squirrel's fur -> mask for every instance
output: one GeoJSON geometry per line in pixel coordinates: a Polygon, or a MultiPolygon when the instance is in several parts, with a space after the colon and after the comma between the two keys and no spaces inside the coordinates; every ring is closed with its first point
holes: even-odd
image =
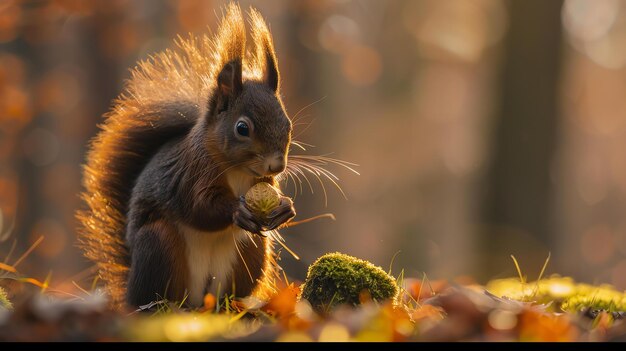
{"type": "MultiPolygon", "coordinates": [[[[124,299],[130,263],[130,253],[125,238],[129,202],[135,181],[156,152],[165,142],[181,137],[190,132],[199,116],[205,116],[210,105],[210,97],[215,89],[220,70],[228,63],[237,60],[243,64],[243,79],[261,80],[265,74],[267,60],[276,61],[271,35],[264,21],[258,12],[251,8],[249,14],[254,50],[247,52],[246,47],[246,32],[244,20],[239,6],[231,4],[227,8],[216,34],[212,37],[205,35],[176,39],[176,47],[157,54],[139,63],[132,72],[132,77],[126,83],[124,92],[116,99],[111,111],[105,115],[106,119],[98,135],[92,140],[84,169],[84,192],[82,196],[87,206],[85,210],[78,212],[78,217],[82,225],[79,235],[79,242],[87,258],[96,263],[99,277],[105,284],[105,289],[114,305],[120,305],[124,299]],[[179,118],[162,118],[176,114],[179,118]]],[[[268,255],[264,275],[267,280],[275,263],[272,255],[268,255]]],[[[272,249],[267,239],[267,250],[272,249]]]]}

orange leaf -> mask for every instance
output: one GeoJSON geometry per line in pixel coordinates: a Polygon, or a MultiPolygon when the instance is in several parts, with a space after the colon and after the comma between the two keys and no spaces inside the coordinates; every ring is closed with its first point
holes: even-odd
{"type": "Polygon", "coordinates": [[[216,298],[213,294],[209,293],[204,296],[204,308],[209,311],[215,308],[216,302],[216,298]]]}
{"type": "Polygon", "coordinates": [[[549,314],[531,310],[525,310],[522,314],[520,320],[520,340],[525,341],[574,341],[578,335],[578,331],[575,326],[571,323],[570,318],[566,315],[561,315],[549,314]]]}
{"type": "Polygon", "coordinates": [[[271,297],[267,305],[263,307],[263,310],[268,313],[283,317],[288,315],[294,313],[297,301],[297,297],[300,292],[300,287],[295,285],[292,283],[287,286],[279,290],[277,294],[271,297]]]}

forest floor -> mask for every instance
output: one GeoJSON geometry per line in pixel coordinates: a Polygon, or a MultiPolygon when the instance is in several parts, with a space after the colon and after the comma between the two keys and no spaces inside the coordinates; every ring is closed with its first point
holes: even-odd
{"type": "Polygon", "coordinates": [[[300,284],[284,279],[276,283],[276,293],[267,301],[248,299],[238,300],[207,295],[204,308],[190,310],[168,301],[157,301],[139,311],[112,311],[107,308],[107,299],[96,290],[80,289],[81,294],[72,296],[51,288],[47,282],[21,276],[5,263],[0,268],[0,284],[7,293],[0,293],[0,341],[626,341],[626,326],[625,319],[626,295],[608,286],[594,286],[578,283],[567,277],[553,276],[533,282],[525,282],[519,278],[502,279],[479,285],[465,279],[453,282],[401,277],[397,280],[401,288],[398,298],[395,302],[378,303],[364,298],[359,306],[339,307],[322,315],[314,312],[307,300],[299,301],[300,284]],[[2,300],[8,296],[10,302],[2,300]]]}

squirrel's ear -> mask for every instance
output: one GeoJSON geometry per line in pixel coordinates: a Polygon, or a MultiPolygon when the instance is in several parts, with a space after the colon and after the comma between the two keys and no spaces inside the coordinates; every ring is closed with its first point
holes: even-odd
{"type": "Polygon", "coordinates": [[[217,92],[218,112],[228,109],[229,105],[241,92],[243,83],[242,82],[242,65],[241,60],[233,60],[235,61],[228,62],[222,69],[218,75],[217,80],[217,92]]]}
{"type": "Polygon", "coordinates": [[[276,56],[275,56],[273,47],[270,42],[266,42],[264,46],[265,65],[264,80],[269,87],[275,92],[278,90],[280,76],[278,68],[276,56]]]}

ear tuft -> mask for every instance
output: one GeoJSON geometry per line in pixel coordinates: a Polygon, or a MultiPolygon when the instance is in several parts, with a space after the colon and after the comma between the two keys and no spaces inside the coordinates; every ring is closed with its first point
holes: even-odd
{"type": "Polygon", "coordinates": [[[245,24],[240,7],[236,3],[232,2],[224,8],[217,32],[212,39],[205,38],[202,45],[210,48],[211,62],[209,69],[209,76],[215,86],[214,94],[209,101],[210,105],[208,110],[219,113],[227,109],[234,99],[241,93],[242,87],[242,66],[245,54],[246,42],[245,24]]]}
{"type": "Polygon", "coordinates": [[[240,59],[238,59],[227,63],[219,73],[217,78],[218,92],[218,112],[228,109],[230,103],[241,93],[243,84],[242,79],[242,63],[240,59]]]}
{"type": "Polygon", "coordinates": [[[277,60],[271,35],[269,30],[264,20],[258,11],[251,9],[249,14],[253,40],[256,48],[255,59],[256,64],[263,70],[263,81],[275,92],[279,91],[280,81],[280,73],[279,73],[277,60]]]}

